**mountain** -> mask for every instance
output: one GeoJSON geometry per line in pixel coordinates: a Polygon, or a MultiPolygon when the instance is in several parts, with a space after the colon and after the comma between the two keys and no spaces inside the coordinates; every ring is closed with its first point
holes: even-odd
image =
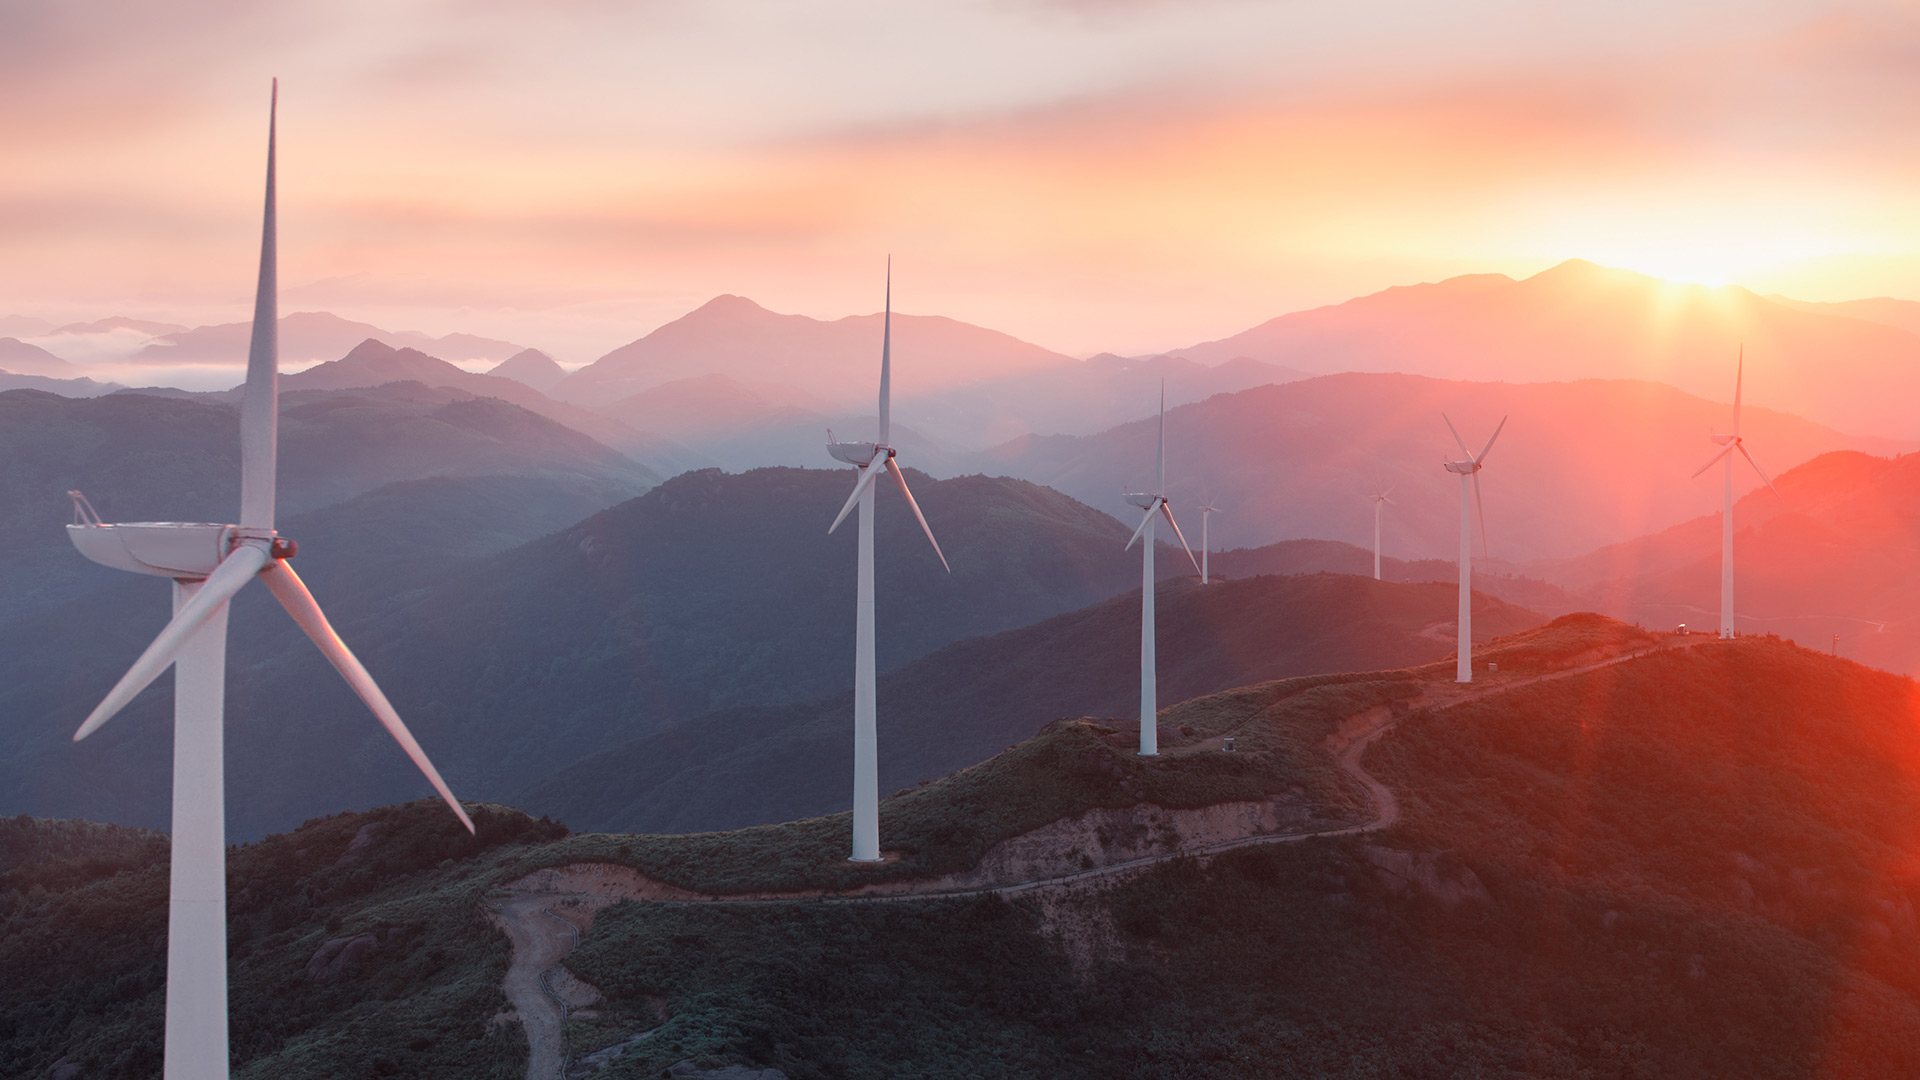
{"type": "MultiPolygon", "coordinates": [[[[1239,546],[1300,537],[1334,538],[1372,549],[1372,492],[1392,489],[1384,525],[1384,551],[1405,558],[1454,558],[1458,552],[1459,488],[1441,464],[1462,456],[1442,417],[1449,416],[1477,451],[1504,416],[1510,418],[1482,473],[1487,548],[1501,560],[1570,557],[1682,522],[1716,505],[1718,484],[1688,476],[1717,450],[1704,436],[1728,425],[1731,410],[1660,384],[1622,380],[1516,384],[1448,382],[1418,376],[1351,373],[1256,388],[1169,410],[1167,417],[1167,475],[1175,513],[1191,523],[1203,492],[1227,511],[1215,517],[1216,537],[1239,546]]],[[[987,467],[1055,488],[1098,507],[1120,511],[1122,486],[1150,483],[1158,427],[1146,419],[1088,437],[1023,437],[984,454],[987,467]]],[[[1742,427],[1761,463],[1775,472],[1831,450],[1850,448],[1885,454],[1912,448],[1910,444],[1847,436],[1781,411],[1759,408],[1750,383],[1742,427]]],[[[1745,473],[1737,478],[1743,491],[1759,483],[1745,473]]]]}
{"type": "MultiPolygon", "coordinates": [[[[126,577],[78,557],[62,529],[73,518],[67,491],[81,489],[108,521],[159,520],[231,521],[238,506],[238,410],[232,405],[195,396],[168,397],[123,393],[82,400],[22,389],[0,395],[0,505],[0,590],[8,597],[5,618],[21,617],[126,577]]],[[[645,490],[659,479],[643,466],[585,436],[507,403],[398,384],[377,390],[287,393],[282,399],[279,499],[283,514],[298,515],[393,482],[433,476],[519,475],[602,486],[610,493],[602,506],[645,490]]]]}
{"type": "Polygon", "coordinates": [[[114,316],[93,321],[72,323],[47,331],[47,335],[89,335],[110,333],[123,330],[154,337],[163,335],[184,333],[191,328],[176,324],[137,319],[124,316],[114,316]]]}
{"type": "Polygon", "coordinates": [[[66,378],[56,378],[34,375],[20,375],[0,370],[0,391],[11,390],[31,390],[55,394],[66,397],[92,397],[112,393],[124,388],[112,382],[99,382],[86,377],[66,378]]]}
{"type": "MultiPolygon", "coordinates": [[[[510,798],[514,804],[593,832],[700,832],[744,827],[831,813],[847,804],[851,754],[849,692],[788,706],[736,709],[705,716],[570,764],[510,798]]],[[[881,791],[917,784],[985,760],[1061,717],[1137,717],[1139,699],[1139,591],[1025,627],[955,643],[893,671],[879,681],[881,791]]],[[[1452,656],[1457,590],[1442,584],[1398,585],[1348,575],[1260,576],[1202,587],[1188,578],[1161,585],[1156,598],[1160,691],[1165,700],[1180,701],[1243,685],[1300,675],[1414,666],[1452,656]]],[[[1475,641],[1538,626],[1543,617],[1481,595],[1475,603],[1475,641]]]]}
{"type": "MultiPolygon", "coordinates": [[[[1176,751],[1141,760],[1109,725],[1064,721],[977,766],[889,798],[880,812],[885,863],[854,866],[845,860],[846,815],[695,836],[579,835],[501,806],[475,805],[476,837],[430,801],[317,819],[229,853],[233,1020],[236,1080],[526,1075],[532,1060],[612,1076],[742,1077],[1041,1076],[1063,1080],[1279,1077],[1893,1077],[1920,1074],[1920,879],[1912,855],[1920,827],[1912,682],[1765,638],[1684,644],[1587,617],[1563,620],[1494,645],[1513,674],[1466,692],[1435,668],[1270,682],[1180,704],[1166,718],[1192,730],[1176,751]]],[[[0,1056],[12,1074],[130,1080],[158,1068],[164,975],[164,838],[86,822],[0,819],[0,971],[0,1056]]]]}
{"type": "MultiPolygon", "coordinates": [[[[457,558],[458,536],[440,542],[432,515],[349,531],[324,546],[299,530],[328,529],[329,509],[281,530],[303,543],[301,573],[458,792],[483,799],[516,790],[572,760],[717,708],[810,699],[851,685],[855,531],[825,532],[850,487],[846,471],[766,469],[733,477],[712,470],[687,474],[553,534],[484,559],[457,558]],[[374,591],[309,559],[323,548],[396,584],[374,591]],[[425,558],[433,574],[404,582],[378,566],[425,558]]],[[[900,498],[882,494],[876,519],[881,666],[886,671],[955,640],[1023,625],[1109,597],[1138,582],[1138,552],[1125,552],[1126,527],[1057,493],[1017,481],[977,477],[938,481],[909,472],[921,503],[954,568],[947,576],[900,498]]],[[[110,729],[76,749],[66,741],[88,701],[112,683],[166,613],[161,584],[135,580],[0,624],[0,714],[34,718],[0,757],[0,810],[150,823],[164,819],[163,740],[169,697],[150,690],[110,729]]],[[[234,603],[229,692],[234,835],[253,837],[344,806],[372,806],[412,793],[420,782],[340,682],[270,602],[242,597],[234,603]]],[[[363,476],[373,463],[420,464],[380,438],[450,422],[417,402],[354,401],[343,392],[306,408],[290,395],[283,426],[283,485],[310,492],[316,480],[295,459],[311,425],[334,421],[336,467],[363,476]]],[[[440,407],[488,414],[513,407],[477,398],[440,407]]],[[[546,425],[567,439],[585,439],[522,411],[520,424],[546,425]]]]}
{"type": "Polygon", "coordinates": [[[553,358],[537,349],[525,349],[511,356],[488,371],[488,375],[511,379],[535,388],[544,394],[549,392],[565,377],[566,372],[553,358]]]}
{"type": "MultiPolygon", "coordinates": [[[[1211,553],[1209,569],[1214,577],[1227,579],[1265,574],[1294,574],[1327,573],[1372,576],[1374,559],[1371,550],[1338,541],[1302,539],[1278,542],[1255,548],[1235,548],[1211,553]]],[[[1543,614],[1558,615],[1590,609],[1593,600],[1584,595],[1576,595],[1541,578],[1511,573],[1504,565],[1497,571],[1476,563],[1472,578],[1472,590],[1543,614]]],[[[1457,583],[1457,562],[1446,560],[1403,560],[1383,555],[1381,559],[1381,579],[1390,582],[1428,582],[1457,583]]]]}
{"type": "Polygon", "coordinates": [[[31,337],[45,333],[52,329],[54,324],[46,320],[32,317],[15,315],[0,315],[0,335],[19,337],[31,337]]]}
{"type": "Polygon", "coordinates": [[[79,371],[72,365],[44,349],[12,337],[0,337],[0,371],[21,375],[39,376],[57,379],[71,379],[79,376],[79,371]]]}
{"type": "MultiPolygon", "coordinates": [[[[771,312],[743,297],[723,295],[569,375],[554,392],[564,400],[603,406],[652,387],[698,375],[721,374],[749,386],[760,383],[794,384],[842,405],[869,400],[877,381],[882,316],[878,314],[828,321],[771,312]]],[[[894,393],[902,397],[1074,361],[1004,334],[943,317],[893,314],[894,393]]]]}
{"type": "MultiPolygon", "coordinates": [[[[1735,624],[1743,633],[1772,633],[1893,671],[1920,674],[1920,525],[1920,455],[1885,458],[1854,452],[1825,454],[1775,477],[1778,493],[1762,488],[1735,503],[1735,624]]],[[[1721,521],[1716,513],[1575,558],[1531,565],[1528,571],[1560,584],[1600,610],[1662,626],[1685,622],[1697,630],[1715,630],[1719,622],[1721,521]]]]}
{"type": "Polygon", "coordinates": [[[1791,299],[1783,296],[1769,295],[1767,300],[1795,310],[1816,314],[1836,316],[1885,325],[1911,333],[1920,334],[1920,302],[1883,297],[1836,302],[1811,302],[1791,299]]]}
{"type": "MultiPolygon", "coordinates": [[[[358,344],[341,358],[280,377],[280,387],[286,392],[372,389],[399,383],[414,383],[431,389],[440,399],[451,400],[443,390],[457,391],[456,396],[494,398],[547,418],[644,462],[648,467],[667,474],[697,465],[701,460],[685,448],[647,432],[636,430],[590,410],[554,400],[526,384],[494,374],[476,374],[411,348],[396,349],[372,338],[358,344]]],[[[243,395],[244,385],[214,396],[237,403],[243,395]]]]}
{"type": "MultiPolygon", "coordinates": [[[[413,348],[463,360],[502,360],[524,349],[511,343],[461,334],[449,334],[438,338],[412,331],[393,332],[368,324],[351,321],[326,312],[297,312],[279,318],[279,354],[283,364],[292,365],[332,360],[370,338],[396,348],[413,348]]],[[[133,355],[132,362],[160,365],[203,365],[244,367],[251,334],[251,321],[204,326],[160,336],[133,355]]]]}
{"type": "Polygon", "coordinates": [[[1284,315],[1238,334],[1175,352],[1205,364],[1243,356],[1319,372],[1388,371],[1483,382],[1630,378],[1663,382],[1718,402],[1731,399],[1733,361],[1744,348],[1747,400],[1784,405],[1815,422],[1851,432],[1909,439],[1920,437],[1920,418],[1903,404],[1920,393],[1920,335],[1882,323],[1800,310],[1733,286],[1709,290],[1572,260],[1520,281],[1496,274],[1467,275],[1435,283],[1398,287],[1331,306],[1284,315]]]}
{"type": "MultiPolygon", "coordinates": [[[[792,455],[816,450],[820,428],[857,432],[857,418],[872,411],[880,328],[877,316],[826,322],[768,312],[742,297],[722,297],[568,377],[553,394],[590,405],[617,420],[682,442],[729,468],[802,464],[792,455]]],[[[1210,366],[1171,356],[1128,358],[1105,354],[1083,361],[1047,352],[998,333],[944,319],[897,315],[894,319],[894,412],[944,452],[976,450],[1030,432],[1088,434],[1153,412],[1163,384],[1172,404],[1305,376],[1301,371],[1244,358],[1210,366]]],[[[918,457],[915,464],[939,474],[946,471],[918,457]]]]}
{"type": "Polygon", "coordinates": [[[1091,434],[1155,413],[1163,387],[1169,407],[1201,401],[1214,395],[1309,377],[1305,372],[1243,357],[1208,366],[1175,356],[1132,358],[1103,354],[1088,359],[965,385],[904,400],[895,407],[930,438],[955,448],[985,448],[1021,434],[1091,434]]]}

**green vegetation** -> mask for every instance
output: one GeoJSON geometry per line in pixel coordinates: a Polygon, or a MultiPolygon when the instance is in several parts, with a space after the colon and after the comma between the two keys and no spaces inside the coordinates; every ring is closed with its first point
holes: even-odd
{"type": "MultiPolygon", "coordinates": [[[[883,805],[883,844],[901,857],[878,868],[844,863],[845,818],[698,836],[576,836],[503,807],[478,807],[481,837],[468,838],[431,802],[322,819],[233,854],[235,1075],[251,1078],[403,1075],[431,1080],[520,1076],[526,1052],[516,1025],[494,1025],[508,946],[485,918],[489,891],[541,867],[608,860],[682,887],[721,892],[824,889],[963,868],[996,841],[1092,806],[1197,805],[1297,790],[1330,806],[1355,798],[1320,743],[1347,715],[1383,708],[1405,719],[1367,754],[1367,767],[1396,790],[1404,816],[1386,833],[1237,850],[1206,861],[1181,859],[1077,893],[889,901],[625,902],[602,911],[567,965],[609,995],[598,1016],[570,1022],[575,1049],[610,1045],[657,1026],[597,1077],[653,1077],[676,1060],[778,1067],[793,1077],[1306,1078],[1858,1078],[1920,1075],[1920,729],[1913,683],[1760,637],[1634,656],[1656,639],[1605,619],[1571,617],[1489,648],[1506,678],[1620,654],[1622,662],[1441,708],[1415,701],[1423,684],[1452,693],[1449,668],[1283,680],[1195,700],[1162,714],[1166,754],[1140,761],[1123,726],[1066,720],[984,764],[898,794],[883,805]],[[328,943],[371,934],[372,951],[316,982],[328,943]],[[1229,731],[1241,754],[1210,748],[1229,731]]],[[[36,1076],[65,1055],[96,1077],[151,1077],[158,1052],[164,877],[151,833],[18,820],[0,830],[0,1074],[36,1076]]]]}
{"type": "MultiPolygon", "coordinates": [[[[480,902],[486,890],[527,846],[559,838],[564,830],[503,807],[473,807],[480,835],[471,838],[440,805],[426,802],[311,821],[298,831],[233,850],[229,860],[231,1034],[236,1078],[326,1080],[345,1076],[518,1077],[524,1069],[524,1038],[517,1025],[487,1025],[506,1002],[499,988],[509,954],[503,937],[485,921],[480,902]],[[376,946],[345,972],[316,982],[307,967],[328,940],[374,934],[376,946]],[[370,840],[348,858],[353,839],[364,832],[370,840]]],[[[14,819],[0,828],[8,853],[30,849],[59,859],[13,866],[0,884],[0,1075],[40,1076],[61,1059],[81,1064],[86,1078],[154,1078],[159,1072],[164,995],[167,876],[164,836],[74,823],[14,819]],[[83,884],[75,884],[79,865],[94,869],[83,884]]]]}

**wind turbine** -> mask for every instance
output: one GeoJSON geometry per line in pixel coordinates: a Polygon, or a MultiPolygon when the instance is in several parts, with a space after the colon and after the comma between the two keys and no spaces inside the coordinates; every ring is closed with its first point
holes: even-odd
{"type": "Polygon", "coordinates": [[[1744,355],[1743,346],[1737,358],[1733,434],[1713,434],[1710,439],[1725,448],[1692,475],[1696,478],[1717,462],[1725,462],[1722,544],[1720,637],[1727,638],[1734,637],[1733,576],[1733,463],[1732,454],[1736,449],[1746,459],[1767,486],[1777,494],[1777,489],[1746,448],[1740,432],[1740,413],[1744,355]]]}
{"type": "Polygon", "coordinates": [[[474,825],[384,695],[337,634],[288,562],[297,546],[274,531],[277,419],[277,314],[274,144],[277,80],[270,122],[261,262],[242,413],[241,525],[157,522],[102,524],[76,493],[77,524],[68,526],[68,536],[84,555],[106,566],[173,579],[173,618],[73,736],[77,742],[98,729],[171,665],[175,668],[175,722],[164,1071],[165,1080],[225,1080],[229,1070],[226,947],[223,726],[226,628],[229,599],[258,576],[404,749],[471,833],[474,825]]]}
{"type": "Polygon", "coordinates": [[[1383,506],[1392,502],[1387,496],[1391,489],[1379,490],[1371,497],[1375,504],[1375,515],[1373,577],[1376,581],[1381,580],[1381,543],[1383,506]]]}
{"type": "Polygon", "coordinates": [[[1443,418],[1466,457],[1463,461],[1445,462],[1445,468],[1461,477],[1461,543],[1459,563],[1459,587],[1457,629],[1458,636],[1456,682],[1469,684],[1472,680],[1471,643],[1471,518],[1469,504],[1469,493],[1474,507],[1480,510],[1483,539],[1485,531],[1477,473],[1483,468],[1484,460],[1507,421],[1505,416],[1478,455],[1472,453],[1444,413],[1443,418]]]}
{"type": "Polygon", "coordinates": [[[1163,515],[1192,561],[1193,555],[1172,515],[1165,491],[1164,431],[1165,393],[1163,381],[1160,402],[1155,491],[1148,493],[1125,492],[1127,503],[1145,510],[1141,523],[1128,542],[1126,550],[1144,537],[1141,639],[1140,706],[1139,754],[1143,756],[1157,755],[1157,699],[1155,641],[1155,586],[1154,559],[1156,514],[1163,515]]]}
{"type": "Polygon", "coordinates": [[[946,570],[950,569],[895,460],[896,450],[890,445],[890,263],[889,258],[878,408],[878,442],[838,442],[829,431],[828,452],[834,458],[860,470],[854,490],[827,531],[832,534],[855,507],[859,506],[854,707],[854,777],[852,862],[875,862],[881,859],[878,841],[874,591],[874,481],[883,470],[891,475],[946,570]]]}
{"type": "Polygon", "coordinates": [[[1200,569],[1203,585],[1208,584],[1210,580],[1209,573],[1209,554],[1210,550],[1209,521],[1211,513],[1217,512],[1219,508],[1213,506],[1203,490],[1203,502],[1199,508],[1203,515],[1203,543],[1201,555],[1200,569]]]}

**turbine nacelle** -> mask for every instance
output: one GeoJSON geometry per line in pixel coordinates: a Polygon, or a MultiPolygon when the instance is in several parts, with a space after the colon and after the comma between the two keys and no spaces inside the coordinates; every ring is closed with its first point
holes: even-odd
{"type": "Polygon", "coordinates": [[[1717,433],[1710,436],[1711,441],[1718,445],[1725,446],[1731,443],[1738,443],[1742,441],[1742,437],[1738,435],[1717,433]]]}
{"type": "MultiPolygon", "coordinates": [[[[1470,475],[1484,468],[1481,463],[1473,461],[1452,461],[1444,463],[1445,470],[1462,475],[1470,475]]],[[[1378,501],[1385,501],[1383,497],[1378,501]]]]}
{"type": "Polygon", "coordinates": [[[76,548],[91,561],[116,569],[186,581],[202,580],[212,573],[232,547],[233,526],[207,523],[136,522],[121,524],[88,523],[67,525],[68,536],[76,548]]]}
{"type": "Polygon", "coordinates": [[[896,451],[891,446],[869,442],[840,442],[832,439],[829,431],[829,439],[826,445],[828,452],[833,458],[857,467],[864,468],[882,454],[888,458],[895,457],[896,451]]]}
{"type": "Polygon", "coordinates": [[[272,558],[289,559],[297,550],[297,543],[279,535],[222,524],[183,522],[149,522],[117,523],[88,522],[67,525],[68,536],[77,549],[92,561],[115,569],[184,581],[205,580],[240,543],[264,543],[272,558]]]}
{"type": "Polygon", "coordinates": [[[1127,503],[1138,508],[1149,509],[1161,502],[1165,501],[1163,497],[1156,494],[1126,492],[1124,498],[1127,503]]]}

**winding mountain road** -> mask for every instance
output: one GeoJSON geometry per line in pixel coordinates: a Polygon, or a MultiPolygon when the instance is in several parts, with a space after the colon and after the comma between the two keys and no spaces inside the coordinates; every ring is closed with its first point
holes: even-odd
{"type": "MultiPolygon", "coordinates": [[[[547,980],[598,910],[617,899],[603,892],[527,890],[492,904],[494,917],[512,942],[513,960],[502,986],[524,1024],[531,1050],[526,1080],[564,1080],[568,1065],[564,1032],[568,1003],[550,989],[547,980]],[[555,915],[554,908],[561,903],[586,925],[555,915]]],[[[1388,710],[1376,708],[1349,716],[1329,739],[1339,767],[1368,793],[1374,816],[1362,823],[1278,833],[1260,833],[1153,854],[1078,871],[1012,883],[958,888],[936,886],[884,894],[808,896],[811,900],[836,903],[884,903],[980,895],[1010,896],[1134,874],[1174,859],[1209,856],[1245,847],[1303,841],[1310,838],[1358,835],[1386,830],[1400,819],[1400,807],[1395,792],[1365,770],[1361,762],[1368,748],[1395,728],[1410,712],[1395,718],[1388,710]]],[[[1716,638],[1693,634],[1684,639],[1533,676],[1491,676],[1471,685],[1434,680],[1411,703],[1430,712],[1448,709],[1526,686],[1573,677],[1656,652],[1688,648],[1716,638]]],[[[706,896],[683,893],[660,903],[755,904],[795,900],[794,893],[777,893],[706,896]]]]}

